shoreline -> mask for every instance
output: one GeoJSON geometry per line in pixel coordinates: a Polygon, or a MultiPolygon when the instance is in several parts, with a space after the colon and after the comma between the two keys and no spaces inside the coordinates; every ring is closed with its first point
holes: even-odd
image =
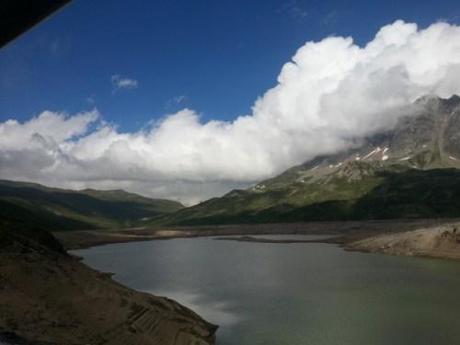
{"type": "MultiPolygon", "coordinates": [[[[214,240],[223,240],[260,243],[325,243],[339,245],[343,250],[398,255],[460,260],[460,236],[454,232],[460,221],[451,219],[431,220],[412,220],[333,222],[282,224],[236,225],[197,227],[186,227],[166,229],[129,229],[65,232],[53,233],[68,250],[88,248],[101,245],[139,241],[162,240],[181,238],[208,237],[223,236],[214,240]],[[319,235],[324,237],[315,239],[275,238],[254,237],[253,235],[319,235]]],[[[186,337],[191,337],[203,344],[214,343],[216,326],[208,323],[192,311],[169,299],[135,291],[119,284],[112,279],[110,274],[97,271],[80,262],[73,256],[58,259],[58,265],[52,260],[38,259],[33,268],[43,276],[55,271],[57,266],[62,271],[61,275],[79,277],[74,281],[86,281],[92,284],[90,291],[100,290],[96,296],[78,297],[85,306],[80,308],[96,313],[93,309],[93,299],[105,298],[107,293],[113,298],[120,298],[117,308],[111,309],[115,314],[136,316],[126,325],[128,334],[134,330],[140,334],[147,332],[135,320],[139,316],[131,311],[142,305],[138,315],[148,315],[149,320],[165,319],[167,324],[175,320],[176,315],[167,316],[168,310],[172,310],[189,323],[188,329],[195,329],[186,337]],[[132,302],[131,310],[127,310],[126,301],[132,302]],[[161,305],[161,311],[156,308],[161,305]]],[[[50,340],[49,335],[17,329],[19,335],[24,335],[30,338],[50,340]]],[[[30,265],[29,260],[20,259],[21,265],[17,260],[23,256],[14,255],[10,265],[16,269],[24,265],[30,265]]],[[[52,336],[64,339],[68,336],[65,326],[52,336]]],[[[22,284],[28,279],[37,280],[29,276],[23,276],[18,282],[18,286],[28,286],[32,284],[22,284]]],[[[64,278],[55,281],[67,289],[75,288],[65,282],[64,278]]],[[[107,327],[105,333],[109,338],[114,331],[107,327]]],[[[42,289],[48,291],[50,286],[44,285],[42,289]]],[[[174,332],[169,325],[165,331],[174,332]]],[[[82,322],[79,327],[85,328],[86,322],[82,322]]],[[[72,297],[75,292],[69,292],[72,297]]],[[[43,311],[48,307],[42,306],[43,311]]],[[[100,328],[106,327],[101,324],[100,328]]]]}
{"type": "Polygon", "coordinates": [[[224,236],[241,236],[239,237],[226,238],[227,240],[264,243],[327,243],[340,245],[346,251],[375,252],[394,255],[417,256],[460,260],[460,247],[450,246],[447,252],[444,247],[436,247],[439,243],[438,238],[442,233],[460,224],[460,219],[403,219],[401,220],[385,220],[293,223],[238,225],[198,226],[187,226],[158,229],[137,228],[133,229],[89,230],[62,232],[54,232],[53,234],[63,245],[68,250],[86,249],[91,247],[119,243],[186,238],[224,236]],[[316,240],[264,239],[255,238],[251,235],[311,235],[334,236],[331,238],[316,240]],[[435,233],[431,242],[424,242],[429,248],[418,247],[414,249],[417,243],[416,239],[412,239],[411,246],[406,244],[407,237],[419,230],[435,233]],[[397,244],[398,240],[403,243],[397,244]]]}
{"type": "Polygon", "coordinates": [[[379,253],[392,255],[454,260],[460,261],[460,237],[456,229],[460,227],[460,223],[451,223],[438,226],[421,228],[416,230],[393,233],[386,233],[368,237],[353,242],[345,243],[344,249],[348,251],[355,251],[371,253],[379,253]]]}
{"type": "Polygon", "coordinates": [[[84,249],[101,245],[120,243],[156,240],[163,240],[181,238],[224,236],[267,235],[345,235],[349,240],[359,239],[386,232],[396,232],[414,230],[424,227],[445,224],[460,220],[446,219],[434,219],[406,220],[401,220],[342,221],[324,222],[289,223],[249,224],[193,226],[186,226],[162,228],[135,228],[96,230],[56,231],[52,233],[64,246],[67,250],[84,249]]]}
{"type": "Polygon", "coordinates": [[[249,242],[255,243],[278,244],[290,244],[313,243],[318,243],[339,244],[343,244],[343,236],[338,236],[328,237],[316,239],[309,239],[311,240],[306,239],[302,240],[303,239],[278,239],[262,238],[258,238],[251,236],[227,237],[220,237],[214,238],[214,240],[221,241],[249,242]]]}

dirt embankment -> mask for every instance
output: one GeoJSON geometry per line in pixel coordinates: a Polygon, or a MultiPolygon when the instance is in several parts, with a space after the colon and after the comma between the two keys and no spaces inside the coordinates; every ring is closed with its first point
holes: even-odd
{"type": "Polygon", "coordinates": [[[74,258],[63,253],[56,252],[35,244],[14,242],[6,248],[0,248],[0,334],[6,334],[10,337],[29,340],[34,344],[68,345],[100,345],[104,344],[123,345],[186,345],[190,344],[203,345],[215,344],[214,334],[217,327],[208,323],[190,310],[169,299],[131,290],[113,281],[108,274],[101,273],[87,267],[74,258]]]}
{"type": "Polygon", "coordinates": [[[427,227],[423,227],[416,230],[393,233],[386,233],[374,236],[369,236],[361,240],[348,242],[345,246],[345,249],[370,252],[377,252],[396,255],[415,256],[420,256],[460,260],[460,223],[451,223],[435,226],[427,227]]]}

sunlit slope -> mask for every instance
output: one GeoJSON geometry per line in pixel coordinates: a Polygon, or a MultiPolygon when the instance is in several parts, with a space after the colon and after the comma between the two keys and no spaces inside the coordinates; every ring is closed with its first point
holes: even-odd
{"type": "Polygon", "coordinates": [[[247,190],[235,190],[220,198],[215,198],[155,220],[155,223],[178,224],[204,224],[305,221],[312,220],[376,219],[387,218],[460,217],[460,169],[460,126],[460,97],[454,96],[449,99],[426,97],[418,100],[414,106],[414,113],[400,119],[394,129],[366,138],[357,140],[357,145],[353,148],[334,155],[320,157],[290,169],[276,177],[262,182],[247,190]]]}
{"type": "Polygon", "coordinates": [[[50,230],[62,230],[117,227],[136,226],[161,215],[179,210],[184,206],[174,201],[147,198],[120,190],[102,191],[89,189],[78,191],[50,188],[37,184],[8,181],[0,181],[0,219],[17,224],[32,225],[50,230]]]}

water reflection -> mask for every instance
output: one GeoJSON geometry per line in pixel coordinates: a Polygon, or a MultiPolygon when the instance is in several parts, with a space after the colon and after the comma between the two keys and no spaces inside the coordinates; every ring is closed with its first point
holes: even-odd
{"type": "Polygon", "coordinates": [[[150,290],[145,291],[157,296],[165,296],[178,302],[191,309],[205,319],[210,320],[221,327],[231,326],[236,324],[238,322],[242,321],[243,317],[231,311],[231,303],[228,301],[213,301],[208,299],[204,296],[197,293],[194,293],[182,291],[172,291],[150,290]]]}
{"type": "Polygon", "coordinates": [[[457,322],[460,312],[460,300],[457,295],[460,290],[460,264],[455,262],[347,252],[334,245],[299,243],[293,244],[255,243],[228,241],[215,241],[211,237],[162,241],[120,244],[93,248],[77,252],[89,264],[99,270],[116,272],[115,279],[134,288],[173,298],[194,310],[209,321],[219,325],[217,345],[354,345],[361,344],[384,345],[450,345],[458,343],[460,332],[457,322]]]}

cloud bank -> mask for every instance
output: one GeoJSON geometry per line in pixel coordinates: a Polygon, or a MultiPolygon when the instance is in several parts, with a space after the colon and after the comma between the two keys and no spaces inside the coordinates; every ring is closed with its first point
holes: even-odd
{"type": "Polygon", "coordinates": [[[199,114],[188,108],[167,116],[148,128],[134,133],[120,133],[115,126],[103,122],[97,110],[74,115],[46,112],[23,123],[9,120],[0,124],[0,174],[1,178],[30,180],[59,186],[73,187],[123,188],[146,195],[179,199],[187,203],[192,203],[272,176],[290,167],[322,154],[333,153],[348,147],[354,138],[367,135],[392,127],[397,119],[415,99],[427,94],[449,97],[453,94],[460,94],[460,27],[444,23],[436,23],[422,30],[414,24],[397,21],[381,28],[372,41],[362,47],[355,45],[351,37],[329,37],[317,42],[307,42],[282,69],[278,77],[278,84],[256,100],[251,114],[240,116],[231,122],[217,121],[201,122],[199,114]]]}

